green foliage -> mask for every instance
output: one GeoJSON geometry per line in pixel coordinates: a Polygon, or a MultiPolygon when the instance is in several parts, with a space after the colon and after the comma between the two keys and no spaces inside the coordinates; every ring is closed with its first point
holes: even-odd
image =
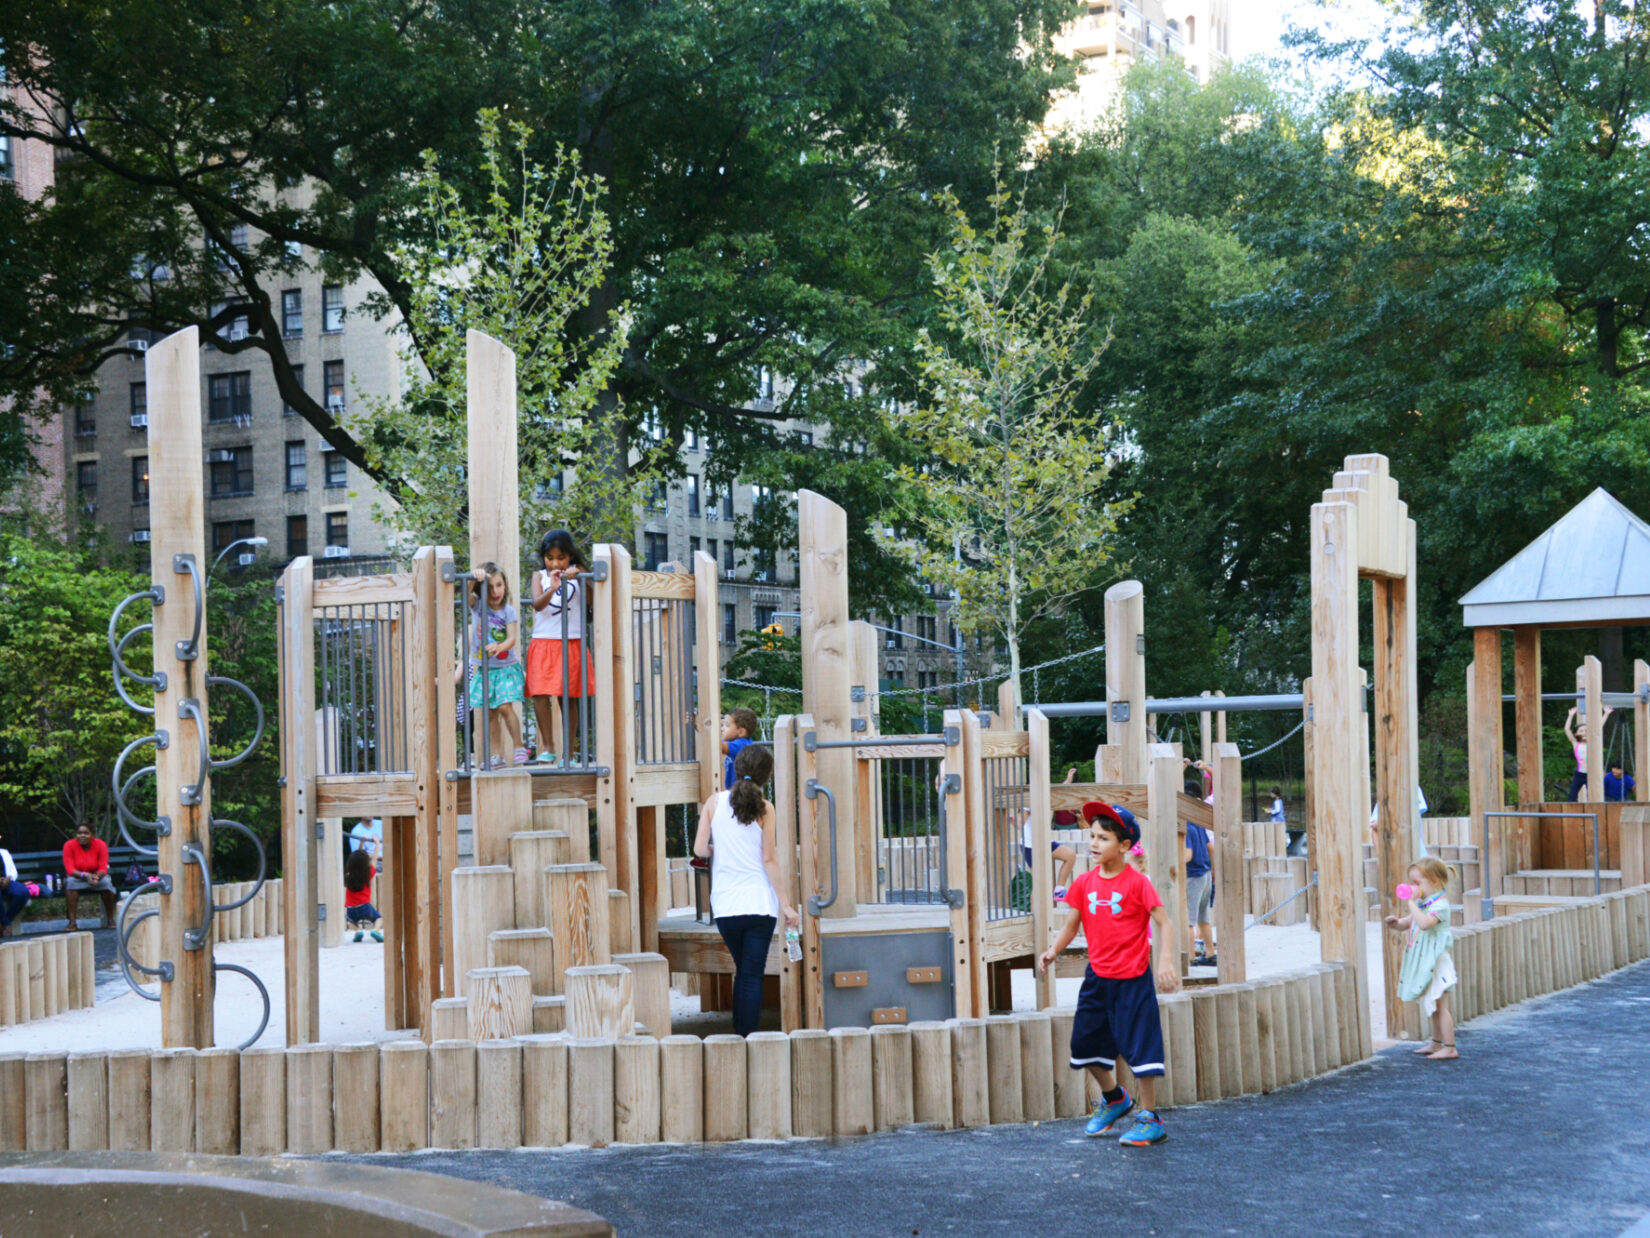
{"type": "Polygon", "coordinates": [[[907,487],[903,517],[923,538],[910,548],[926,579],[956,592],[953,623],[964,633],[983,633],[1006,645],[1016,691],[1020,686],[1021,648],[1029,628],[1096,583],[1109,557],[1110,539],[1128,503],[1103,498],[1112,438],[1103,420],[1082,408],[1079,398],[1104,349],[1089,315],[1090,299],[1068,280],[1055,285],[1048,274],[1052,252],[1060,242],[1059,219],[1041,230],[999,179],[988,200],[989,226],[977,231],[955,196],[944,199],[952,218],[952,244],[929,259],[938,303],[939,326],[918,336],[918,350],[926,389],[924,401],[895,417],[897,430],[919,449],[919,463],[902,466],[907,487]]]}

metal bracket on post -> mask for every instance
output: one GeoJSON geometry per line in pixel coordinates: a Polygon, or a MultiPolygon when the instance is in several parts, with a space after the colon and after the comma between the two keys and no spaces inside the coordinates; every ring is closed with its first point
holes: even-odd
{"type": "Polygon", "coordinates": [[[817,894],[809,895],[808,910],[816,918],[836,902],[838,894],[838,863],[836,802],[830,789],[813,777],[806,781],[804,788],[805,797],[811,800],[822,794],[826,797],[828,808],[828,827],[830,866],[830,898],[821,901],[817,894]]]}
{"type": "Polygon", "coordinates": [[[861,716],[856,716],[850,720],[850,728],[852,733],[864,733],[868,731],[868,718],[861,716]]]}
{"type": "Polygon", "coordinates": [[[817,733],[811,730],[803,733],[802,739],[804,751],[809,752],[813,752],[817,751],[818,742],[817,733]]]}
{"type": "Polygon", "coordinates": [[[950,796],[961,793],[963,784],[961,776],[954,772],[943,774],[940,784],[939,815],[941,894],[946,904],[956,910],[966,905],[963,891],[945,885],[949,870],[949,832],[947,803],[950,796]]]}
{"type": "Polygon", "coordinates": [[[850,689],[850,700],[854,703],[863,703],[867,698],[867,693],[864,685],[853,685],[850,689]]]}
{"type": "Polygon", "coordinates": [[[1111,702],[1109,708],[1110,721],[1117,723],[1123,723],[1130,720],[1130,702],[1125,700],[1111,702]]]}
{"type": "Polygon", "coordinates": [[[942,733],[942,739],[945,746],[952,748],[961,744],[961,729],[956,726],[944,726],[942,733]]]}
{"type": "Polygon", "coordinates": [[[606,582],[609,578],[609,562],[605,559],[598,559],[589,570],[589,575],[597,582],[606,582]]]}
{"type": "Polygon", "coordinates": [[[458,574],[455,565],[451,559],[444,559],[441,564],[440,577],[443,583],[451,584],[457,582],[458,574]]]}

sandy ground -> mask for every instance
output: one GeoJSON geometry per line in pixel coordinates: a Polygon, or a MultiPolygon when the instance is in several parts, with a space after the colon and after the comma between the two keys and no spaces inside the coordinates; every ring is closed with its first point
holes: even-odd
{"type": "MultiPolygon", "coordinates": [[[[159,1005],[132,994],[117,977],[99,970],[98,998],[95,1006],[0,1031],[0,1052],[161,1048],[159,1005]]],[[[397,1039],[414,1034],[383,1028],[383,947],[369,940],[321,950],[321,1041],[329,1043],[356,1043],[397,1039]]],[[[1249,978],[1283,973],[1320,960],[1318,935],[1305,924],[1285,927],[1266,925],[1250,928],[1245,935],[1249,978]]],[[[270,1024],[256,1043],[265,1047],[285,1044],[282,941],[271,938],[217,946],[218,961],[241,964],[259,975],[271,994],[270,1024]]],[[[221,973],[215,1012],[218,1045],[234,1047],[256,1030],[262,1007],[250,982],[235,973],[221,973]]],[[[731,1029],[731,1015],[699,1013],[699,999],[672,992],[674,1031],[706,1035],[731,1029]]],[[[1014,973],[1015,1009],[1035,1009],[1034,982],[1029,970],[1014,973]]],[[[1386,1037],[1383,996],[1378,982],[1371,985],[1373,1039],[1381,1043],[1386,1037]]],[[[1366,928],[1371,979],[1380,976],[1380,929],[1376,924],[1366,928]]],[[[1057,981],[1056,1001],[1061,1005],[1075,1005],[1081,980],[1073,978],[1057,981]]],[[[1194,969],[1193,975],[1214,977],[1214,969],[1194,969]]],[[[769,1016],[762,1026],[777,1026],[777,1019],[769,1016]]]]}
{"type": "MultiPolygon", "coordinates": [[[[94,1006],[0,1031],[0,1052],[149,1048],[161,1048],[161,1024],[159,1004],[109,986],[100,970],[98,999],[94,1006]]],[[[410,1034],[383,1029],[383,946],[369,940],[321,950],[320,1031],[323,1042],[340,1043],[392,1040],[410,1034]]],[[[259,976],[271,995],[270,1025],[256,1043],[262,1048],[285,1044],[283,943],[279,937],[217,945],[215,959],[244,966],[259,976]]],[[[263,1006],[250,982],[236,973],[219,973],[215,1009],[216,1043],[221,1046],[238,1046],[256,1030],[263,1006]]]]}

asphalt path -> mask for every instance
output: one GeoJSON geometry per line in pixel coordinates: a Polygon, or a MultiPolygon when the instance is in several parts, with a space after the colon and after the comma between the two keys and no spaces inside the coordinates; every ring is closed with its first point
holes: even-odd
{"type": "Polygon", "coordinates": [[[1474,1022],[1459,1032],[1460,1061],[1426,1062],[1400,1046],[1331,1076],[1264,1095],[1167,1111],[1168,1141],[1141,1150],[1083,1138],[1080,1121],[951,1132],[909,1130],[840,1141],[421,1154],[363,1159],[509,1186],[595,1211],[632,1236],[1022,1235],[1031,1232],[1215,1235],[1619,1235],[1650,1215],[1650,962],[1474,1022]]]}

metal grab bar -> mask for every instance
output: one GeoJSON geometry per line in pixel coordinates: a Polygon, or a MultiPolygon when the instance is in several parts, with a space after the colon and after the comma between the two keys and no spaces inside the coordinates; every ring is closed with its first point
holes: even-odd
{"type": "Polygon", "coordinates": [[[263,1002],[263,1014],[258,1028],[247,1040],[236,1046],[237,1051],[242,1051],[252,1046],[262,1035],[267,1028],[271,1012],[271,1001],[266,987],[257,975],[245,967],[236,964],[213,961],[213,972],[232,971],[249,978],[258,990],[263,1002]]]}
{"type": "Polygon", "coordinates": [[[265,713],[259,697],[246,685],[230,677],[209,675],[206,681],[209,687],[221,685],[236,689],[251,701],[256,713],[256,726],[254,736],[239,754],[223,760],[209,762],[210,769],[215,770],[233,767],[245,761],[259,746],[265,730],[265,713]]]}
{"type": "Polygon", "coordinates": [[[822,902],[816,894],[810,894],[808,902],[809,912],[816,917],[836,902],[838,895],[838,856],[836,804],[833,793],[816,779],[809,778],[804,787],[805,797],[815,799],[821,794],[826,796],[828,808],[829,851],[830,859],[830,897],[822,902]]]}
{"type": "Polygon", "coordinates": [[[1245,926],[1245,932],[1262,923],[1297,899],[1304,895],[1318,884],[1318,878],[1315,871],[1308,883],[1268,911],[1252,918],[1251,922],[1245,926]]]}
{"type": "Polygon", "coordinates": [[[960,793],[962,789],[961,776],[955,773],[948,773],[943,776],[940,783],[939,810],[940,853],[939,862],[941,895],[946,904],[955,909],[961,909],[965,903],[963,891],[947,886],[949,871],[948,863],[949,849],[949,816],[947,805],[949,796],[960,793]]]}
{"type": "Polygon", "coordinates": [[[219,913],[234,910],[250,902],[265,885],[267,861],[263,842],[244,824],[230,819],[214,818],[211,822],[212,829],[227,828],[238,831],[247,837],[253,844],[258,856],[258,876],[251,889],[245,896],[231,903],[214,906],[213,911],[219,913]]]}
{"type": "Polygon", "coordinates": [[[117,824],[124,841],[141,855],[158,857],[158,847],[150,848],[136,842],[126,828],[128,823],[163,833],[170,833],[170,823],[163,816],[152,822],[140,819],[126,806],[125,798],[137,781],[147,775],[154,775],[157,771],[156,765],[148,765],[133,773],[119,789],[116,796],[117,824]]]}
{"type": "Polygon", "coordinates": [[[137,898],[149,893],[168,894],[171,890],[171,877],[163,874],[157,881],[129,896],[122,910],[117,929],[117,958],[124,977],[133,991],[147,1000],[159,1002],[162,996],[144,988],[131,972],[133,968],[144,974],[159,976],[164,983],[174,979],[175,970],[172,962],[162,960],[155,969],[139,963],[130,955],[129,936],[144,919],[161,914],[157,907],[142,912],[128,927],[127,919],[137,898]]]}
{"type": "Polygon", "coordinates": [[[182,661],[193,661],[198,657],[204,619],[203,582],[199,567],[192,552],[174,555],[174,572],[181,574],[187,572],[192,580],[195,606],[192,634],[188,641],[178,641],[175,645],[176,657],[182,661]]]}
{"type": "Polygon", "coordinates": [[[1491,855],[1489,818],[1552,818],[1556,819],[1590,817],[1593,824],[1593,862],[1595,895],[1601,894],[1601,864],[1599,830],[1599,814],[1595,812],[1558,812],[1497,810],[1484,812],[1484,843],[1481,855],[1481,920],[1493,919],[1493,894],[1490,888],[1490,876],[1489,859],[1491,855]]]}
{"type": "Polygon", "coordinates": [[[111,653],[115,689],[125,704],[136,712],[153,715],[155,711],[153,706],[140,705],[128,695],[123,680],[127,678],[146,684],[161,692],[165,692],[167,680],[163,671],[146,676],[137,675],[126,665],[123,655],[127,644],[141,632],[153,630],[153,623],[137,626],[120,639],[116,639],[120,617],[128,606],[137,601],[146,599],[156,606],[164,603],[164,589],[158,585],[130,595],[121,601],[112,612],[108,630],[108,641],[111,653]]]}
{"type": "Polygon", "coordinates": [[[208,726],[198,700],[194,698],[187,698],[179,702],[178,711],[180,719],[192,718],[196,724],[199,749],[199,776],[195,783],[183,786],[179,789],[179,802],[186,806],[197,805],[201,802],[206,782],[211,769],[208,726]]]}
{"type": "Polygon", "coordinates": [[[184,948],[189,951],[198,951],[204,948],[210,939],[214,913],[212,882],[208,860],[203,851],[193,843],[185,843],[182,848],[182,860],[185,865],[196,864],[201,868],[205,894],[204,904],[205,909],[203,922],[198,929],[185,929],[183,933],[184,948]]]}

